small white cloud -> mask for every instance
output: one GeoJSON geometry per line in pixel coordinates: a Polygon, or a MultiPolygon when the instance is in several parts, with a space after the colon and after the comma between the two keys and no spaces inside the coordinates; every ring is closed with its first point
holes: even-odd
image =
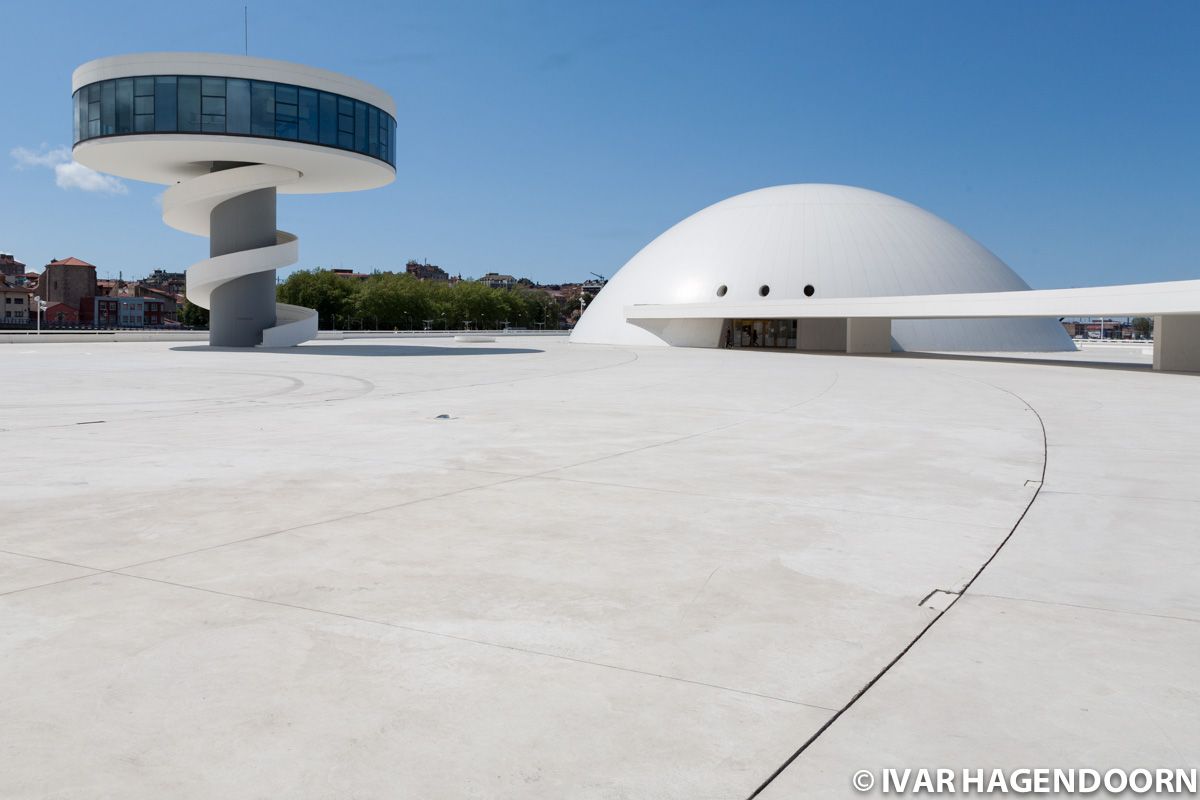
{"type": "Polygon", "coordinates": [[[24,147],[13,148],[10,153],[16,163],[16,169],[22,169],[33,167],[47,167],[52,168],[57,165],[71,160],[70,150],[64,146],[52,149],[43,143],[39,151],[34,151],[24,147]]]}
{"type": "Polygon", "coordinates": [[[65,190],[78,189],[82,191],[112,194],[126,194],[128,190],[124,183],[117,178],[99,173],[73,160],[70,150],[66,147],[49,148],[45,143],[36,151],[23,147],[15,147],[9,152],[15,162],[15,168],[20,170],[33,167],[43,167],[53,169],[55,173],[56,185],[65,190]]]}
{"type": "Polygon", "coordinates": [[[112,176],[101,174],[77,162],[55,164],[56,183],[60,188],[67,189],[75,188],[89,192],[98,192],[112,194],[127,194],[127,188],[120,180],[112,176]]]}

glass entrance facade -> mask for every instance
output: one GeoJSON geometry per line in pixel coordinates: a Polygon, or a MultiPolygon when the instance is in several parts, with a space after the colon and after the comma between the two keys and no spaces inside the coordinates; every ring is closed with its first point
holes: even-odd
{"type": "Polygon", "coordinates": [[[91,138],[149,133],[185,133],[247,136],[303,142],[348,150],[373,157],[395,166],[396,121],[389,113],[362,101],[328,92],[288,84],[224,77],[162,75],[121,78],[94,83],[80,88],[74,95],[74,144],[91,138]]]}
{"type": "Polygon", "coordinates": [[[724,346],[739,348],[797,348],[797,319],[738,319],[726,321],[724,346]]]}

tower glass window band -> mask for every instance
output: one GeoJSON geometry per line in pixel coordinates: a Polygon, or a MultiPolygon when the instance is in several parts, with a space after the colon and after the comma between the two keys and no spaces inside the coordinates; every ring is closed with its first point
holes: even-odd
{"type": "Polygon", "coordinates": [[[305,142],[358,152],[395,166],[396,120],[385,111],[355,99],[332,93],[293,85],[234,78],[199,76],[141,76],[102,81],[82,87],[73,95],[74,143],[100,137],[148,133],[198,133],[245,136],[305,142]]]}

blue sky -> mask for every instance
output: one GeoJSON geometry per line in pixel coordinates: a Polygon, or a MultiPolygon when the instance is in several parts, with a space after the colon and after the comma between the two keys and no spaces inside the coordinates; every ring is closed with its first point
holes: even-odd
{"type": "MultiPolygon", "coordinates": [[[[912,201],[953,222],[999,255],[1036,288],[1200,277],[1200,3],[1190,2],[618,2],[260,2],[250,2],[250,53],[343,71],[389,89],[399,104],[398,180],[386,189],[347,195],[280,198],[280,226],[301,235],[301,265],[390,269],[417,257],[471,277],[493,270],[555,283],[613,273],[640,248],[679,219],[732,194],[774,184],[815,181],[862,185],[912,201]]],[[[70,144],[70,75],[75,66],[94,57],[150,50],[242,51],[242,2],[7,3],[0,161],[0,249],[39,269],[49,259],[74,255],[98,265],[101,275],[141,276],[157,266],[177,270],[207,255],[207,242],[163,226],[155,200],[162,187],[101,179],[53,162],[53,150],[70,144]]]]}

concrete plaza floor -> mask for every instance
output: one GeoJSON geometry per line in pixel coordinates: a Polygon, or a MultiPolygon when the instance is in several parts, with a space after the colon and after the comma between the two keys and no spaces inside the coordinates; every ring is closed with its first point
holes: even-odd
{"type": "Polygon", "coordinates": [[[774,798],[850,796],[853,771],[886,767],[1200,767],[1200,378],[1083,357],[1052,363],[945,356],[874,357],[568,345],[562,338],[509,338],[487,345],[448,340],[314,342],[292,351],[219,351],[189,343],[0,344],[0,729],[0,798],[94,798],[745,798],[774,798]]]}

